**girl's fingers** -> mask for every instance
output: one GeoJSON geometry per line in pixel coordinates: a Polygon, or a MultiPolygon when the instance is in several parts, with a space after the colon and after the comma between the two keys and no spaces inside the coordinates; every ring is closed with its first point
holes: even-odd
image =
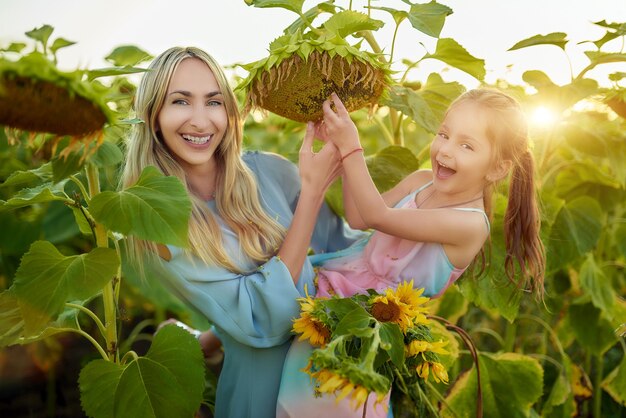
{"type": "Polygon", "coordinates": [[[337,94],[333,92],[331,95],[332,99],[333,102],[337,110],[337,114],[340,116],[344,116],[349,115],[349,113],[342,102],[337,94]]]}
{"type": "Polygon", "coordinates": [[[332,110],[330,100],[325,100],[322,107],[323,107],[324,119],[326,123],[330,122],[334,122],[337,118],[337,114],[332,110]]]}

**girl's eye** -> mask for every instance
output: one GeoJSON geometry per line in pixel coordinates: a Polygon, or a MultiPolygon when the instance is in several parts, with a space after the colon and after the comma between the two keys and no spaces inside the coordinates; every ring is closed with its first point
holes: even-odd
{"type": "Polygon", "coordinates": [[[465,143],[461,145],[462,147],[466,149],[471,150],[473,151],[473,147],[469,144],[465,143]]]}
{"type": "Polygon", "coordinates": [[[440,137],[447,140],[448,139],[448,135],[447,134],[443,132],[439,132],[438,135],[440,137]]]}

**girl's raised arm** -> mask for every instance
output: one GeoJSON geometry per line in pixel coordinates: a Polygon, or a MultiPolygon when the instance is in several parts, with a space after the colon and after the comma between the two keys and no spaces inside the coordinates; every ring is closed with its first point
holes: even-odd
{"type": "MultiPolygon", "coordinates": [[[[367,226],[388,234],[415,241],[434,242],[455,245],[467,244],[468,236],[478,237],[477,242],[482,242],[486,233],[484,226],[484,218],[481,214],[471,213],[461,216],[448,209],[424,210],[391,208],[379,193],[370,177],[361,148],[357,129],[339,98],[334,93],[332,99],[338,112],[331,110],[330,101],[326,101],[323,106],[325,127],[327,136],[337,147],[340,153],[344,171],[344,178],[347,182],[347,188],[362,220],[367,226]]],[[[414,188],[422,174],[416,172],[393,189],[388,196],[396,201],[414,188]]]]}

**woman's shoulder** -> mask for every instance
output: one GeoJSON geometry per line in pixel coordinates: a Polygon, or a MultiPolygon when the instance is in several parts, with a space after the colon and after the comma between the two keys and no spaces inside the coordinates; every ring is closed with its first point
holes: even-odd
{"type": "Polygon", "coordinates": [[[298,177],[297,166],[286,158],[278,154],[264,151],[247,151],[243,153],[242,158],[249,168],[254,171],[257,175],[270,176],[276,176],[279,178],[286,176],[293,176],[298,177]]]}

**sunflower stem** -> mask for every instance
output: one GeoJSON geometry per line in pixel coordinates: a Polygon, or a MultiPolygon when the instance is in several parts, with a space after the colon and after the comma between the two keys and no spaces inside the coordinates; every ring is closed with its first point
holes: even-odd
{"type": "MultiPolygon", "coordinates": [[[[106,342],[106,350],[110,361],[118,363],[118,354],[117,329],[116,305],[113,279],[103,287],[103,299],[105,318],[104,324],[106,332],[105,336],[106,342]]],[[[86,164],[86,173],[88,181],[90,199],[100,193],[100,181],[98,168],[93,164],[86,164]]],[[[106,228],[101,223],[96,223],[94,228],[97,247],[108,248],[108,236],[106,228]]]]}

